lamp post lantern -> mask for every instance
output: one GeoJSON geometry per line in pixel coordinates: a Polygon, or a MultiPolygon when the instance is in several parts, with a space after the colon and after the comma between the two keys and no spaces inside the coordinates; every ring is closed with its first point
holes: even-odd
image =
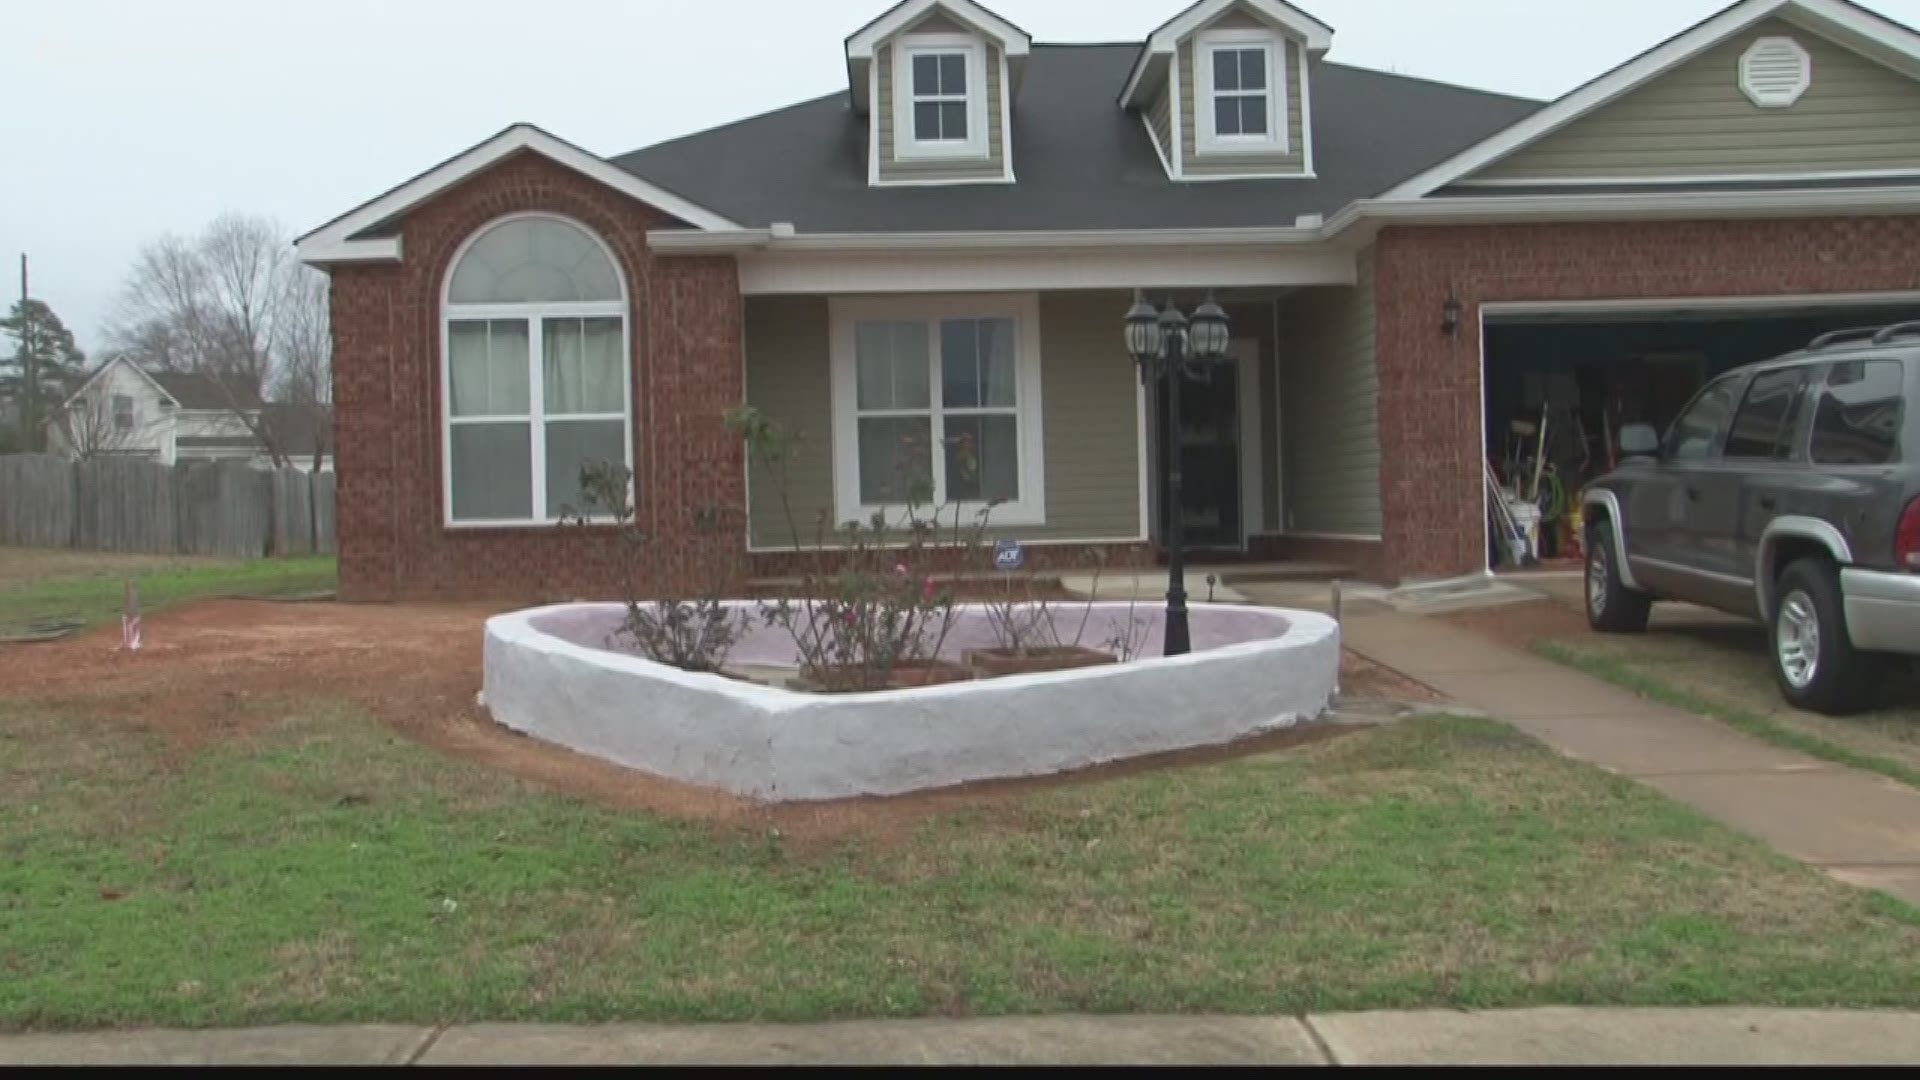
{"type": "Polygon", "coordinates": [[[1125,317],[1125,336],[1129,352],[1138,366],[1143,382],[1161,382],[1165,396],[1167,418],[1161,450],[1161,506],[1166,516],[1169,582],[1164,630],[1163,656],[1184,655],[1192,650],[1184,578],[1184,541],[1180,447],[1180,387],[1186,377],[1210,378],[1207,366],[1226,358],[1230,336],[1227,315],[1210,295],[1188,318],[1171,301],[1159,312],[1137,291],[1134,304],[1125,317]]]}

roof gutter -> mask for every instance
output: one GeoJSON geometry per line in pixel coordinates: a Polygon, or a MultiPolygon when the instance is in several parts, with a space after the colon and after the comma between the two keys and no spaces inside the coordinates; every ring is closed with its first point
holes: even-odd
{"type": "Polygon", "coordinates": [[[1071,250],[1123,247],[1244,247],[1320,243],[1327,238],[1321,222],[1290,227],[1133,230],[1079,230],[798,233],[787,226],[724,232],[700,232],[682,229],[649,231],[649,246],[661,254],[715,254],[754,251],[802,252],[950,251],[1071,250]]]}
{"type": "Polygon", "coordinates": [[[1327,240],[1362,222],[1459,224],[1528,222],[1628,221],[1800,216],[1876,215],[1920,211],[1920,186],[1901,188],[1840,188],[1781,191],[1700,191],[1561,195],[1429,197],[1403,200],[1362,200],[1349,205],[1326,222],[1327,240]]]}
{"type": "Polygon", "coordinates": [[[1904,188],[1861,188],[1784,191],[1707,191],[1434,197],[1399,200],[1375,199],[1353,202],[1324,223],[1308,216],[1292,227],[1131,230],[1077,230],[800,233],[784,223],[764,229],[706,231],[686,229],[649,231],[649,245],[661,255],[868,252],[969,252],[1052,251],[1125,248],[1245,248],[1363,241],[1388,224],[1472,224],[1630,221],[1860,215],[1865,216],[1920,212],[1920,186],[1904,188]]]}

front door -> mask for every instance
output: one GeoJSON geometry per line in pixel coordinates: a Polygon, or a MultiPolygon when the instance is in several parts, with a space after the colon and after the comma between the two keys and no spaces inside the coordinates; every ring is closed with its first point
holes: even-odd
{"type": "MultiPolygon", "coordinates": [[[[1182,521],[1186,545],[1195,548],[1243,548],[1247,535],[1255,530],[1261,513],[1256,455],[1260,444],[1258,411],[1257,344],[1251,341],[1235,341],[1230,361],[1206,366],[1204,378],[1187,378],[1181,386],[1181,418],[1176,437],[1182,465],[1182,521]]],[[[1166,403],[1163,397],[1157,409],[1157,431],[1166,432],[1166,403]]]]}

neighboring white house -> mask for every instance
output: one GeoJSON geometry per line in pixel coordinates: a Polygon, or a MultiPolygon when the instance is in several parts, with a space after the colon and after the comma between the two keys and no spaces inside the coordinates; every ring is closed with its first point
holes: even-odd
{"type": "Polygon", "coordinates": [[[99,367],[47,423],[48,451],[72,458],[111,456],[146,457],[168,464],[184,461],[241,460],[260,467],[272,466],[271,454],[249,425],[265,423],[274,431],[283,456],[296,468],[311,471],[317,450],[324,451],[320,467],[324,472],[332,469],[330,409],[262,402],[255,391],[236,388],[231,392],[211,373],[149,372],[124,359],[114,359],[99,367]]]}

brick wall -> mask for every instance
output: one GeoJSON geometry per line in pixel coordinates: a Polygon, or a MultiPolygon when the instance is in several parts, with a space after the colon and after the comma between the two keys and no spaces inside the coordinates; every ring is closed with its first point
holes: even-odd
{"type": "Polygon", "coordinates": [[[1762,221],[1390,228],[1380,234],[1376,259],[1383,509],[1389,573],[1395,577],[1455,575],[1485,568],[1482,489],[1483,439],[1479,305],[1494,301],[1806,294],[1920,289],[1920,217],[1762,221]],[[1441,332],[1442,307],[1450,292],[1466,306],[1462,326],[1453,337],[1441,332]]]}
{"type": "Polygon", "coordinates": [[[670,222],[647,206],[528,152],[508,159],[410,212],[401,224],[403,263],[334,267],[332,296],[341,596],[349,600],[449,597],[528,600],[609,596],[615,539],[607,530],[508,529],[446,530],[441,466],[440,297],[451,259],[462,243],[494,219],[515,212],[544,210],[570,217],[597,233],[617,255],[629,287],[638,517],[656,539],[647,559],[647,588],[686,578],[703,543],[745,544],[740,529],[720,537],[697,530],[693,515],[703,507],[740,513],[745,505],[742,448],[724,431],[723,411],[742,400],[742,309],[735,264],[727,257],[653,258],[644,232],[670,222]]]}

